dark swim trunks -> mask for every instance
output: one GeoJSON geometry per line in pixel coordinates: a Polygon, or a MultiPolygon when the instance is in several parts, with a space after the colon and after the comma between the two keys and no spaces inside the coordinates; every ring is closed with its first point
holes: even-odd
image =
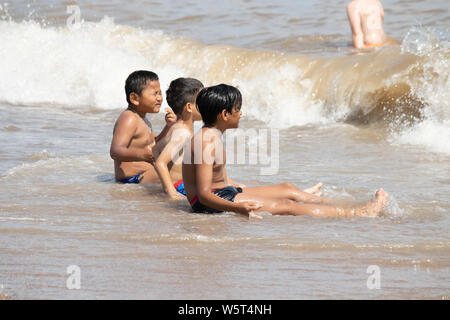
{"type": "MultiPolygon", "coordinates": [[[[226,187],[221,189],[215,190],[212,192],[221,198],[229,201],[234,202],[236,195],[243,192],[242,188],[236,188],[232,186],[228,186],[226,187]]],[[[197,196],[195,196],[190,203],[192,208],[195,213],[222,213],[223,211],[218,210],[207,207],[200,203],[200,202],[197,196]]]]}
{"type": "Polygon", "coordinates": [[[132,177],[129,177],[122,180],[120,180],[121,183],[128,184],[139,184],[140,182],[139,177],[145,172],[142,172],[137,175],[132,177]]]}

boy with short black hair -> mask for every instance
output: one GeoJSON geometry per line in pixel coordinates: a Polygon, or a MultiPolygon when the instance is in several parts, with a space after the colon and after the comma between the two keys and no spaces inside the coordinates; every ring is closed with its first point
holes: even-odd
{"type": "Polygon", "coordinates": [[[254,212],[266,211],[276,215],[310,215],[318,217],[342,217],[365,216],[376,216],[387,202],[388,196],[382,189],[378,190],[374,200],[359,208],[341,208],[328,205],[330,199],[321,198],[302,191],[290,184],[249,188],[243,188],[227,185],[225,169],[226,156],[221,137],[225,130],[238,127],[241,114],[242,95],[237,88],[223,84],[203,89],[196,98],[197,105],[206,125],[190,141],[190,147],[186,150],[182,168],[184,184],[187,197],[194,212],[201,213],[219,213],[225,211],[232,211],[253,217],[262,218],[254,212]]]}
{"type": "Polygon", "coordinates": [[[165,136],[170,127],[175,122],[175,116],[169,109],[166,115],[166,125],[158,137],[156,136],[149,121],[145,118],[147,113],[158,113],[162,104],[163,100],[160,88],[159,78],[154,72],[141,70],[131,73],[126,80],[125,87],[126,99],[128,103],[128,108],[122,112],[115,124],[113,134],[110,151],[111,158],[114,159],[116,180],[123,183],[137,183],[156,182],[158,177],[153,166],[154,158],[152,148],[158,140],[165,136]]]}
{"type": "MultiPolygon", "coordinates": [[[[193,122],[203,120],[196,105],[196,98],[199,92],[203,89],[203,85],[199,80],[190,78],[179,78],[172,81],[166,93],[166,98],[169,105],[177,116],[177,121],[168,132],[166,136],[157,143],[153,150],[156,157],[155,167],[165,192],[173,199],[184,199],[185,193],[182,177],[182,163],[184,148],[187,142],[193,135],[193,122]]],[[[236,187],[246,187],[243,185],[235,182],[230,179],[225,178],[228,185],[232,185],[236,187]]],[[[320,192],[321,185],[320,183],[306,192],[320,192]]],[[[207,118],[204,121],[208,123],[211,119],[207,118]]],[[[218,103],[227,104],[225,100],[218,103]]],[[[225,168],[223,173],[226,175],[225,168]]]]}
{"type": "Polygon", "coordinates": [[[186,143],[193,135],[193,123],[202,119],[200,114],[196,106],[196,96],[203,87],[203,85],[199,80],[191,78],[179,78],[172,81],[166,93],[167,104],[171,107],[177,118],[176,122],[169,130],[164,138],[158,141],[154,148],[154,152],[156,159],[155,168],[165,192],[173,199],[185,199],[184,185],[182,178],[181,162],[183,158],[183,149],[186,143]]]}

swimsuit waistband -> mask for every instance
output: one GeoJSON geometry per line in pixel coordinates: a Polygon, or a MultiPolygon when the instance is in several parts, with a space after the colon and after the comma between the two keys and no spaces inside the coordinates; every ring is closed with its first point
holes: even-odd
{"type": "Polygon", "coordinates": [[[195,196],[190,202],[191,207],[194,206],[195,203],[199,200],[198,196],[195,196]]]}
{"type": "Polygon", "coordinates": [[[181,180],[175,183],[174,184],[175,189],[177,189],[182,183],[183,185],[183,180],[181,180]]]}
{"type": "Polygon", "coordinates": [[[384,46],[384,45],[388,43],[386,42],[381,42],[383,43],[379,43],[367,44],[365,42],[364,46],[367,48],[372,48],[384,46]]]}

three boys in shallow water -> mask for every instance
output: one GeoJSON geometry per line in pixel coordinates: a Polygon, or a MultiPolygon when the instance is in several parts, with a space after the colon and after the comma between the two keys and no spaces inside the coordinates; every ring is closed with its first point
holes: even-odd
{"type": "Polygon", "coordinates": [[[269,212],[275,215],[309,215],[317,217],[340,217],[377,216],[388,200],[388,195],[380,188],[373,199],[362,206],[350,207],[337,206],[332,199],[321,197],[322,183],[303,191],[291,184],[286,183],[275,185],[255,187],[249,187],[228,178],[226,171],[226,155],[221,136],[226,130],[238,128],[241,115],[242,95],[237,88],[224,84],[204,88],[200,81],[192,78],[180,78],[172,81],[166,93],[168,103],[171,109],[166,109],[166,124],[160,134],[156,135],[146,117],[146,113],[159,113],[163,100],[158,75],[149,71],[136,71],[129,76],[125,86],[128,108],[121,113],[114,127],[110,153],[114,160],[116,180],[123,183],[132,183],[161,182],[165,192],[173,199],[187,199],[195,213],[216,213],[230,211],[260,219],[259,212],[269,212]],[[204,127],[194,135],[193,122],[203,120],[204,127]]]}

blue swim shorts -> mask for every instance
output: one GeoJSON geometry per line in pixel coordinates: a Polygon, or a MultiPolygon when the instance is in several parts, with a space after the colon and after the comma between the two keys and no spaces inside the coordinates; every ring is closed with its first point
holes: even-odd
{"type": "Polygon", "coordinates": [[[139,184],[140,182],[139,177],[145,172],[142,172],[137,175],[132,177],[130,177],[120,180],[121,183],[128,184],[139,184]]]}

